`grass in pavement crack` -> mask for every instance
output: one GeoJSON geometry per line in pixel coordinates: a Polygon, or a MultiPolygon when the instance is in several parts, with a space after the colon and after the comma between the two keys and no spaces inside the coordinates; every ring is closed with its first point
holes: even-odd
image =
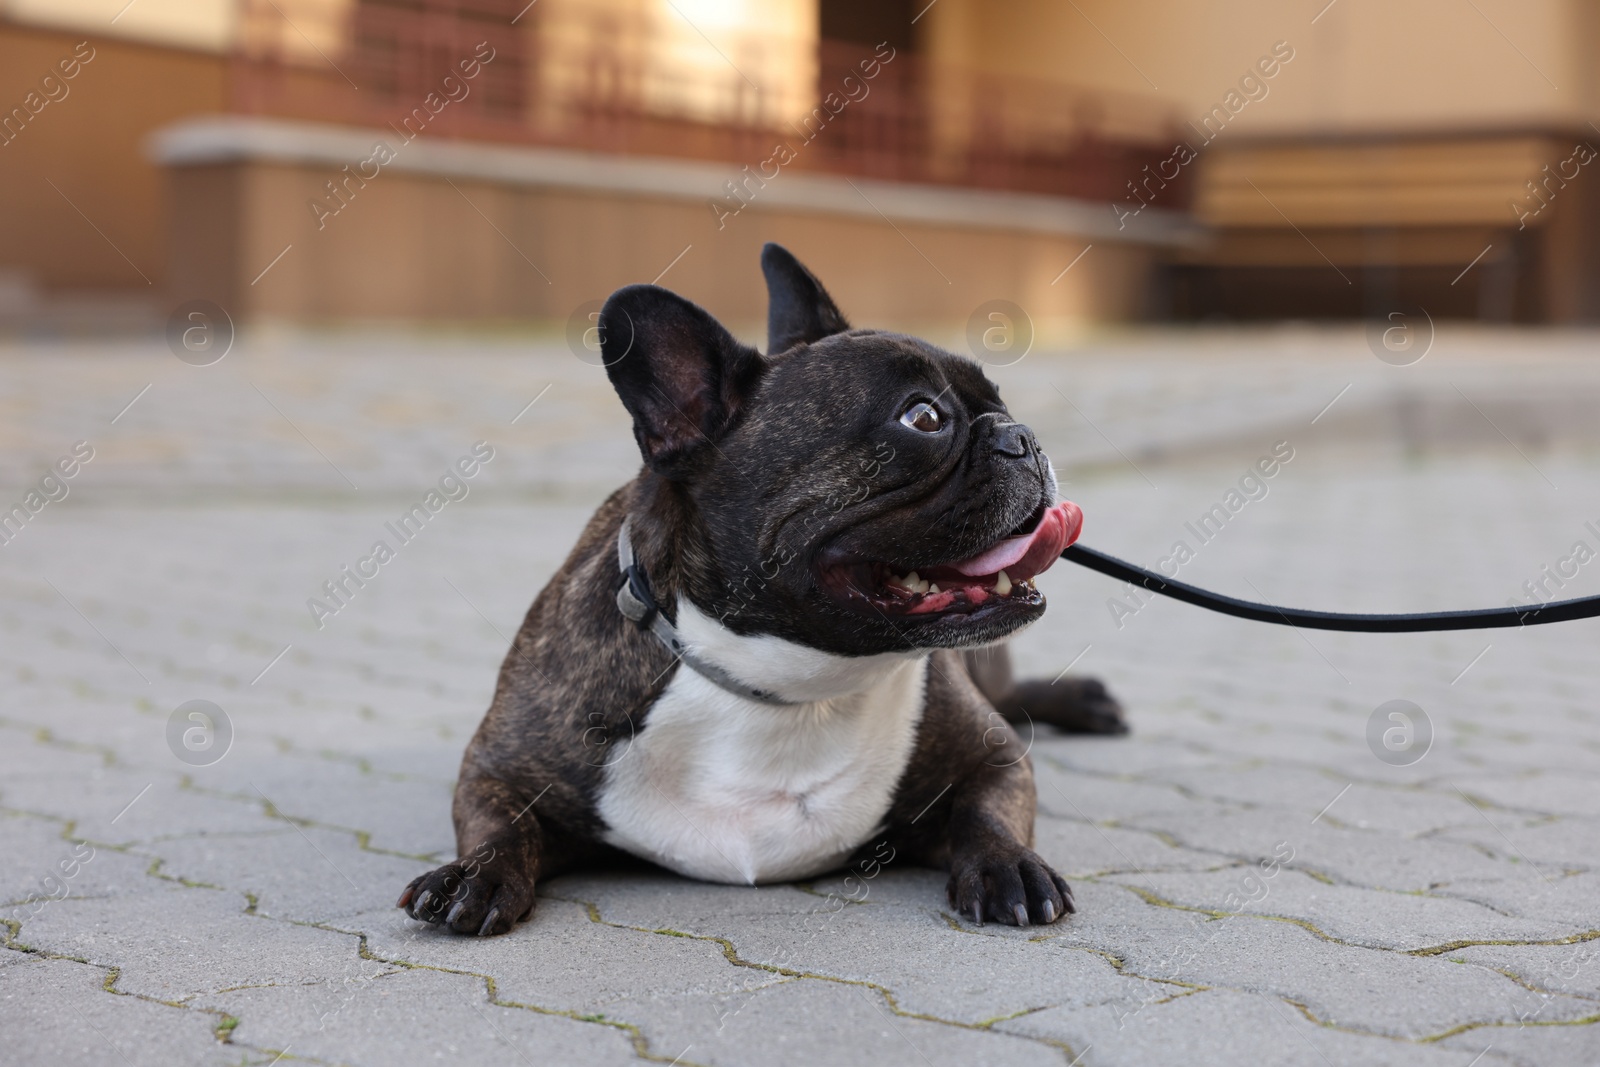
{"type": "Polygon", "coordinates": [[[1593,930],[1557,938],[1539,939],[1462,939],[1411,950],[1398,949],[1352,941],[1329,934],[1307,920],[1280,915],[1239,911],[1235,912],[1178,903],[1161,897],[1142,887],[1113,882],[1153,906],[1206,915],[1214,919],[1243,918],[1283,923],[1299,927],[1326,942],[1349,948],[1423,957],[1435,956],[1462,948],[1477,946],[1503,946],[1534,947],[1576,944],[1600,938],[1600,930],[1593,930]]]}
{"type": "Polygon", "coordinates": [[[28,733],[36,743],[62,748],[71,751],[99,755],[104,766],[109,767],[114,766],[119,762],[115,751],[109,747],[59,738],[48,728],[0,717],[0,728],[14,729],[28,733]]]}
{"type": "Polygon", "coordinates": [[[1314,1013],[1308,1005],[1287,997],[1279,997],[1283,1001],[1297,1009],[1303,1017],[1323,1028],[1362,1036],[1379,1037],[1415,1044],[1433,1044],[1465,1032],[1481,1029],[1491,1029],[1511,1027],[1568,1027],[1592,1025],[1600,1021],[1600,1012],[1576,1019],[1556,1020],[1525,1019],[1478,1021],[1459,1024],[1441,1032],[1415,1038],[1408,1038],[1345,1026],[1323,1019],[1314,1013]]]}
{"type": "Polygon", "coordinates": [[[792,978],[807,979],[867,989],[877,993],[892,1013],[898,1016],[976,1032],[997,1033],[1045,1045],[1060,1052],[1070,1060],[1074,1053],[1067,1043],[1050,1038],[993,1030],[996,1023],[1046,1009],[1052,1005],[1028,1008],[1016,1013],[976,1023],[969,1023],[905,1009],[891,990],[878,983],[763,963],[743,958],[730,939],[715,935],[692,934],[670,929],[643,927],[606,920],[595,903],[580,898],[553,896],[545,898],[577,904],[584,908],[591,922],[608,927],[664,936],[684,937],[717,944],[729,964],[792,978]]]}
{"type": "MultiPolygon", "coordinates": [[[[182,1011],[217,1017],[211,1031],[219,1042],[232,1044],[232,1034],[240,1022],[239,1018],[221,1009],[203,1008],[146,994],[136,993],[116,988],[123,972],[119,966],[96,963],[83,958],[33,947],[20,940],[21,922],[12,919],[0,918],[0,927],[4,932],[4,939],[0,943],[0,948],[25,953],[42,959],[68,962],[104,971],[100,987],[102,992],[116,996],[125,997],[182,1011]]],[[[251,1050],[271,1055],[270,1051],[259,1049],[251,1050]]]]}
{"type": "MultiPolygon", "coordinates": [[[[1209,915],[1214,918],[1245,917],[1281,922],[1300,927],[1325,942],[1355,949],[1421,957],[1430,957],[1461,948],[1483,945],[1530,947],[1576,944],[1600,938],[1600,931],[1592,931],[1563,938],[1539,940],[1503,940],[1459,941],[1418,950],[1400,950],[1352,943],[1327,934],[1306,921],[1280,916],[1225,912],[1173,903],[1137,887],[1123,886],[1154,906],[1209,915]]],[[[1522,1025],[1565,1026],[1588,1025],[1600,1021],[1600,1013],[1570,1020],[1510,1021],[1499,1020],[1464,1023],[1440,1033],[1417,1038],[1408,1038],[1337,1024],[1319,1017],[1306,1005],[1287,997],[1280,997],[1284,1002],[1292,1005],[1309,1020],[1323,1027],[1353,1034],[1386,1038],[1415,1043],[1432,1043],[1473,1029],[1522,1025]]],[[[1504,972],[1494,971],[1521,987],[1525,984],[1504,972]]],[[[1574,1001],[1590,999],[1566,994],[1558,994],[1574,1001]]],[[[1238,988],[1239,992],[1254,992],[1238,988]]]]}
{"type": "Polygon", "coordinates": [[[566,1018],[579,1022],[606,1027],[627,1034],[636,1056],[646,1061],[673,1064],[683,1067],[704,1067],[688,1059],[668,1057],[654,1051],[638,1025],[596,1013],[584,1013],[573,1010],[553,1008],[510,1000],[500,996],[497,981],[492,975],[466,970],[380,956],[372,951],[367,934],[361,931],[345,930],[325,923],[284,919],[278,920],[315,928],[356,938],[361,959],[409,970],[425,970],[475,978],[484,982],[488,1002],[496,1006],[523,1010],[542,1015],[566,1018]]]}
{"type": "Polygon", "coordinates": [[[305,828],[315,828],[352,836],[361,850],[373,853],[433,864],[438,862],[437,854],[415,854],[371,845],[371,832],[360,829],[289,814],[261,796],[213,789],[197,785],[190,776],[186,775],[179,781],[179,788],[186,791],[243,802],[259,807],[266,817],[293,824],[305,828]]]}
{"type": "Polygon", "coordinates": [[[1591,930],[1559,938],[1545,939],[1465,939],[1425,948],[1408,950],[1407,954],[1421,957],[1434,956],[1464,948],[1481,946],[1544,947],[1578,944],[1600,939],[1600,930],[1591,930]]]}
{"type": "Polygon", "coordinates": [[[158,856],[153,858],[151,863],[144,873],[149,876],[181,885],[188,888],[195,888],[229,892],[225,887],[209,883],[164,873],[161,869],[166,862],[164,858],[158,856]]]}

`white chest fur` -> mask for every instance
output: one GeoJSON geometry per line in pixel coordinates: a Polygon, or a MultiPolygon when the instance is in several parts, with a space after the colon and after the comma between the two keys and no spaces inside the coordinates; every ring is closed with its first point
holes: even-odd
{"type": "Polygon", "coordinates": [[[834,868],[879,828],[912,751],[923,709],[927,658],[892,655],[847,659],[770,637],[740,637],[683,601],[677,611],[679,636],[697,653],[742,680],[805,703],[777,706],[747,701],[681,665],[639,731],[611,754],[599,805],[608,843],[686,875],[709,881],[751,883],[801,878],[834,868]]]}

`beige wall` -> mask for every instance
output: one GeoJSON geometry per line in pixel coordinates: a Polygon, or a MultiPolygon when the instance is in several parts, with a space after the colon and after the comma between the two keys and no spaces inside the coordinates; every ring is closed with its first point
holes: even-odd
{"type": "MultiPolygon", "coordinates": [[[[118,289],[157,292],[165,276],[167,241],[163,177],[144,155],[142,141],[152,130],[197,112],[221,110],[225,99],[225,72],[220,57],[93,37],[94,58],[69,83],[66,98],[47,104],[0,153],[0,269],[18,270],[45,288],[118,289]]],[[[80,35],[0,23],[0,107],[9,112],[85,38],[80,35]]]]}
{"type": "Polygon", "coordinates": [[[1543,178],[1542,167],[1564,164],[1569,180],[1552,177],[1550,190],[1541,190],[1555,208],[1577,195],[1568,188],[1586,185],[1573,140],[1523,134],[1516,136],[1347,144],[1323,142],[1266,144],[1249,142],[1210,156],[1195,208],[1213,227],[1281,227],[1284,215],[1303,227],[1509,226],[1519,223],[1511,204],[1522,203],[1529,216],[1524,225],[1543,226],[1551,222],[1528,187],[1543,178]]]}
{"type": "Polygon", "coordinates": [[[1182,314],[1345,316],[1367,314],[1401,295],[1449,315],[1568,321],[1600,317],[1600,255],[1592,175],[1547,178],[1581,140],[1599,144],[1600,89],[1593,57],[1600,42],[1600,5],[1588,0],[1242,0],[1206,5],[1160,0],[942,0],[929,11],[923,39],[935,57],[1109,89],[1158,93],[1197,126],[1220,104],[1220,135],[1185,129],[1181,136],[1198,150],[1196,217],[1213,229],[1210,241],[1179,256],[1182,314]],[[1279,41],[1291,58],[1246,101],[1239,83],[1279,41]],[[1520,227],[1518,204],[1535,204],[1529,183],[1548,181],[1556,192],[1548,209],[1520,227]],[[1472,262],[1478,270],[1471,286],[1456,281],[1472,262]]]}
{"type": "Polygon", "coordinates": [[[1591,321],[1600,316],[1600,189],[1592,172],[1600,160],[1575,137],[1527,135],[1339,143],[1323,141],[1244,142],[1208,153],[1195,210],[1212,225],[1211,239],[1184,258],[1192,263],[1227,269],[1305,268],[1311,280],[1337,293],[1342,283],[1328,268],[1330,261],[1358,280],[1366,268],[1396,268],[1433,279],[1423,289],[1407,283],[1423,306],[1452,309],[1451,314],[1482,314],[1486,302],[1462,303],[1462,294],[1479,292],[1477,284],[1460,290],[1454,281],[1472,263],[1481,280],[1498,271],[1517,292],[1515,315],[1535,321],[1591,321]]]}
{"type": "Polygon", "coordinates": [[[1235,0],[1221,5],[1155,0],[941,0],[925,16],[924,40],[934,56],[982,67],[1131,92],[1156,92],[1174,101],[1196,119],[1221,98],[1275,41],[1288,41],[1296,57],[1269,85],[1269,95],[1239,113],[1240,134],[1294,134],[1531,125],[1583,125],[1600,103],[1593,56],[1600,41],[1600,15],[1590,0],[1337,0],[1312,24],[1324,0],[1235,0]]]}
{"type": "Polygon", "coordinates": [[[760,244],[771,239],[791,248],[834,288],[846,313],[862,324],[960,330],[979,304],[998,297],[1022,305],[1044,334],[1135,314],[1155,254],[1150,248],[1098,240],[1083,262],[1052,285],[1086,243],[1070,236],[901,221],[897,229],[885,222],[809,211],[748,209],[720,232],[702,203],[454,178],[455,187],[436,177],[405,172],[381,175],[320,231],[305,206],[329,175],[326,167],[241,162],[171,168],[175,226],[172,299],[212,298],[238,318],[471,318],[534,319],[561,323],[585,301],[602,299],[622,284],[651,281],[683,254],[660,281],[738,324],[762,322],[767,301],[758,266],[760,244]],[[250,283],[287,245],[293,247],[258,282],[250,283]]]}

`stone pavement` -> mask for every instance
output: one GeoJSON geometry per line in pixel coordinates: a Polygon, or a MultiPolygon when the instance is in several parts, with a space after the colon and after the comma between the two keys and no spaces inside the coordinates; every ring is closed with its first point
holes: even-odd
{"type": "MultiPolygon", "coordinates": [[[[1053,608],[1016,646],[1027,673],[1053,675],[1069,663],[1106,679],[1128,705],[1135,733],[1122,739],[1032,738],[1040,791],[1039,848],[1075,885],[1080,913],[1050,928],[975,927],[945,908],[940,874],[889,864],[875,878],[739,889],[638,871],[550,880],[534,919],[503,938],[476,942],[419,928],[391,906],[406,880],[453,852],[448,806],[457,759],[488,701],[507,638],[597,500],[636,465],[625,423],[602,378],[555,342],[367,334],[254,336],[209,369],[181,365],[158,343],[0,345],[0,502],[9,507],[82,439],[95,453],[0,556],[0,1063],[79,1064],[379,1063],[676,1064],[1600,1064],[1600,716],[1594,621],[1526,631],[1385,637],[1308,633],[1229,620],[1168,601],[1142,602],[1101,577],[1061,565],[1042,579],[1053,608]],[[494,461],[319,631],[305,605],[479,439],[493,443],[494,461]],[[173,710],[196,699],[223,709],[232,741],[190,753],[173,710]],[[1385,711],[1390,700],[1412,700],[1412,748],[1384,749],[1385,711]]],[[[1086,543],[1150,565],[1190,541],[1183,578],[1245,596],[1334,609],[1411,610],[1502,604],[1551,568],[1578,568],[1562,595],[1600,594],[1600,566],[1573,558],[1575,541],[1600,551],[1600,466],[1590,413],[1600,387],[1595,337],[1581,334],[1449,334],[1414,368],[1379,364],[1356,332],[1297,330],[1115,337],[993,371],[1016,412],[1035,424],[1088,518],[1086,543]],[[1295,457],[1206,544],[1187,529],[1282,440],[1295,457]]]]}

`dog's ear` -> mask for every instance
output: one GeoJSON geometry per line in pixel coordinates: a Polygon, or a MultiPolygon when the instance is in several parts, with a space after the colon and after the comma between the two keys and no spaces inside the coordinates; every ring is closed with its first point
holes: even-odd
{"type": "Polygon", "coordinates": [[[761,262],[769,293],[768,329],[768,354],[776,354],[799,344],[808,344],[850,328],[844,317],[818,280],[789,251],[774,243],[766,243],[762,249],[761,262]]]}
{"type": "Polygon", "coordinates": [[[639,284],[620,289],[605,302],[599,321],[602,353],[609,378],[634,421],[634,432],[645,463],[653,470],[669,478],[681,478],[692,470],[699,455],[725,434],[738,417],[766,367],[759,353],[735,340],[708,312],[678,295],[657,286],[639,284]]]}

